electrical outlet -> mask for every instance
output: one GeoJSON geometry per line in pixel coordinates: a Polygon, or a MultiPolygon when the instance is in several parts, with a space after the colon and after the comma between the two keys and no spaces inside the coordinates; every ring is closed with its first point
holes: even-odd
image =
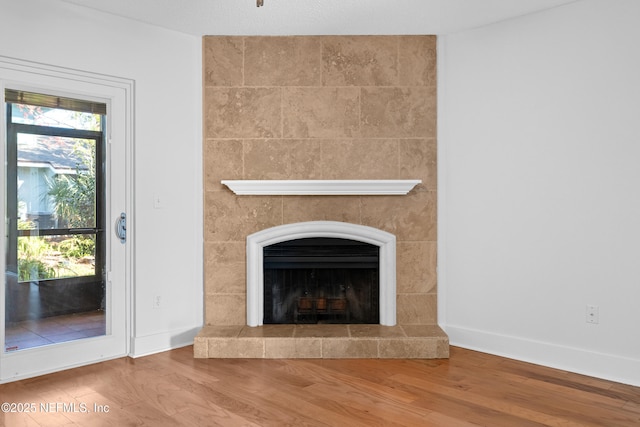
{"type": "Polygon", "coordinates": [[[586,308],[586,322],[589,323],[594,324],[598,324],[599,322],[599,306],[587,305],[586,308]]]}
{"type": "Polygon", "coordinates": [[[153,297],[153,307],[154,309],[158,309],[163,308],[163,300],[161,296],[159,295],[157,295],[153,297]]]}

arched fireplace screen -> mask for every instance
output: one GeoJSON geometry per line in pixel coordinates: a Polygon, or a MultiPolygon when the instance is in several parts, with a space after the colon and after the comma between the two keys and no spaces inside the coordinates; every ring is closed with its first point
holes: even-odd
{"type": "Polygon", "coordinates": [[[327,323],[359,323],[376,324],[380,323],[379,268],[379,247],[368,243],[346,239],[337,238],[315,237],[284,241],[263,248],[264,268],[264,324],[327,323]]]}

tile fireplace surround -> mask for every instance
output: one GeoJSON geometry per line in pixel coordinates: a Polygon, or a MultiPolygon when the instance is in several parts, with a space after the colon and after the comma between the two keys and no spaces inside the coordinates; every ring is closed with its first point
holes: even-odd
{"type": "Polygon", "coordinates": [[[195,340],[194,355],[201,358],[448,358],[448,336],[437,326],[436,232],[436,36],[348,36],[242,37],[208,36],[203,39],[204,88],[203,95],[204,136],[203,151],[204,164],[205,326],[195,340]],[[370,325],[281,325],[247,326],[247,236],[273,227],[313,221],[334,221],[372,227],[396,236],[396,326],[370,325]],[[224,180],[407,180],[422,180],[406,195],[236,195],[220,182],[224,180]]]}

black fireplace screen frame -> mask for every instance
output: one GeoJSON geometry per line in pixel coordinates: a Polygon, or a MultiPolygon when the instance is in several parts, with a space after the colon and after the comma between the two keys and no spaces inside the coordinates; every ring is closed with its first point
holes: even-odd
{"type": "Polygon", "coordinates": [[[380,319],[379,296],[380,247],[369,243],[339,238],[315,237],[284,241],[263,248],[264,282],[264,324],[337,323],[355,323],[378,324],[380,319]]]}

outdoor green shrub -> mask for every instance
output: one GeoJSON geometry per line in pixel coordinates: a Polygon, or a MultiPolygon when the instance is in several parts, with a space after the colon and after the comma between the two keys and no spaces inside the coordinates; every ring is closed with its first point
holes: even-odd
{"type": "Polygon", "coordinates": [[[42,237],[20,237],[18,240],[18,266],[19,280],[23,281],[56,278],[56,273],[54,270],[39,259],[51,252],[51,247],[42,237]]]}
{"type": "Polygon", "coordinates": [[[55,278],[56,277],[56,273],[54,269],[48,266],[41,261],[36,259],[18,259],[19,273],[19,281],[39,280],[55,278]]]}
{"type": "Polygon", "coordinates": [[[58,244],[58,251],[66,258],[80,258],[86,256],[93,256],[95,251],[95,242],[93,239],[79,236],[73,236],[75,237],[63,241],[58,244]]]}

